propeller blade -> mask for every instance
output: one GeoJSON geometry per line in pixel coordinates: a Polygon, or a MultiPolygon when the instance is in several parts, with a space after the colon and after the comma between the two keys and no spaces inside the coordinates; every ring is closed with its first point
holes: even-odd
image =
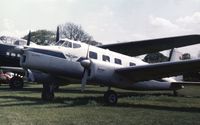
{"type": "Polygon", "coordinates": [[[87,52],[86,55],[86,59],[89,59],[89,49],[90,45],[88,44],[87,52]]]}
{"type": "Polygon", "coordinates": [[[84,68],[83,77],[81,81],[81,91],[83,92],[85,89],[85,85],[86,85],[89,73],[90,66],[91,64],[91,60],[89,58],[89,44],[88,47],[86,55],[86,60],[84,60],[80,62],[81,64],[84,68]]]}
{"type": "Polygon", "coordinates": [[[60,37],[59,30],[59,26],[57,26],[56,38],[56,42],[59,41],[60,37]]]}
{"type": "Polygon", "coordinates": [[[29,31],[27,42],[27,46],[31,45],[30,44],[31,38],[31,31],[29,31]]]}
{"type": "Polygon", "coordinates": [[[88,72],[88,70],[86,68],[84,71],[83,77],[81,81],[81,91],[83,92],[85,90],[85,86],[87,82],[88,72]]]}
{"type": "Polygon", "coordinates": [[[168,61],[171,61],[174,50],[174,49],[173,47],[170,51],[168,61]]]}

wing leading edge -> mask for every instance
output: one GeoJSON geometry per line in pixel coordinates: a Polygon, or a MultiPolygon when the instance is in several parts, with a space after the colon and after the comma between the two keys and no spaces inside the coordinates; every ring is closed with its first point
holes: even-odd
{"type": "Polygon", "coordinates": [[[185,36],[181,36],[165,38],[155,39],[146,40],[138,41],[133,41],[124,43],[120,43],[105,45],[98,46],[98,47],[106,49],[127,55],[132,56],[138,56],[144,54],[156,52],[173,48],[176,48],[191,45],[200,43],[200,35],[187,35],[185,36]]]}
{"type": "Polygon", "coordinates": [[[196,59],[194,60],[190,60],[174,62],[170,62],[160,63],[145,65],[141,66],[129,67],[117,69],[114,71],[122,76],[126,77],[128,79],[132,80],[133,82],[150,80],[154,79],[158,79],[166,77],[175,76],[180,75],[185,73],[190,72],[200,71],[200,59],[196,59]]]}

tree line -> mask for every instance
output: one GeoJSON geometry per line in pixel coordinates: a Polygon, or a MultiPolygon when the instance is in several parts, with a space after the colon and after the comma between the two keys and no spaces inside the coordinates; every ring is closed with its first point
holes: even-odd
{"type": "MultiPolygon", "coordinates": [[[[101,43],[94,40],[92,36],[87,33],[82,27],[83,26],[72,23],[66,23],[58,26],[60,30],[59,29],[60,37],[61,38],[67,38],[72,40],[79,41],[92,45],[101,45],[101,43]]],[[[56,42],[56,31],[50,31],[43,29],[42,30],[38,30],[33,32],[31,32],[31,41],[39,45],[48,45],[53,43],[56,42]]],[[[22,38],[27,40],[28,36],[29,35],[26,35],[23,37],[22,38]]]]}

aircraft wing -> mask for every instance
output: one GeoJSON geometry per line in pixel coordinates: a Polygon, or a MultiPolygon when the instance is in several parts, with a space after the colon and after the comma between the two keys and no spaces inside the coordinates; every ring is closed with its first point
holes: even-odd
{"type": "Polygon", "coordinates": [[[200,71],[200,59],[196,59],[194,60],[189,60],[173,62],[156,63],[154,64],[144,65],[131,67],[121,68],[115,70],[115,72],[124,77],[128,79],[133,81],[133,82],[150,80],[154,79],[158,79],[166,77],[181,75],[188,72],[196,72],[200,71]]]}
{"type": "Polygon", "coordinates": [[[6,71],[9,72],[17,73],[24,74],[25,72],[25,70],[21,67],[10,67],[4,66],[0,66],[0,70],[6,71]]]}
{"type": "Polygon", "coordinates": [[[187,35],[185,36],[181,36],[165,38],[155,39],[146,40],[138,41],[133,41],[124,43],[120,43],[104,45],[98,46],[98,47],[106,49],[127,55],[132,56],[138,56],[143,54],[152,53],[164,50],[181,47],[191,45],[200,43],[200,35],[187,35]]]}

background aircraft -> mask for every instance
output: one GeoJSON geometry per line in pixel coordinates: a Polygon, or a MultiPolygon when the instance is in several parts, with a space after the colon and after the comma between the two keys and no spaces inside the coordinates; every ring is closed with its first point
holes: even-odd
{"type": "MultiPolygon", "coordinates": [[[[25,45],[27,45],[27,40],[17,38],[8,36],[1,36],[0,39],[0,62],[1,78],[1,82],[8,83],[10,87],[10,88],[15,89],[23,88],[24,81],[23,78],[25,75],[25,71],[21,68],[20,67],[20,54],[17,52],[15,52],[16,47],[22,47],[25,45]]],[[[31,46],[34,46],[37,45],[32,42],[30,42],[31,46]]]]}

